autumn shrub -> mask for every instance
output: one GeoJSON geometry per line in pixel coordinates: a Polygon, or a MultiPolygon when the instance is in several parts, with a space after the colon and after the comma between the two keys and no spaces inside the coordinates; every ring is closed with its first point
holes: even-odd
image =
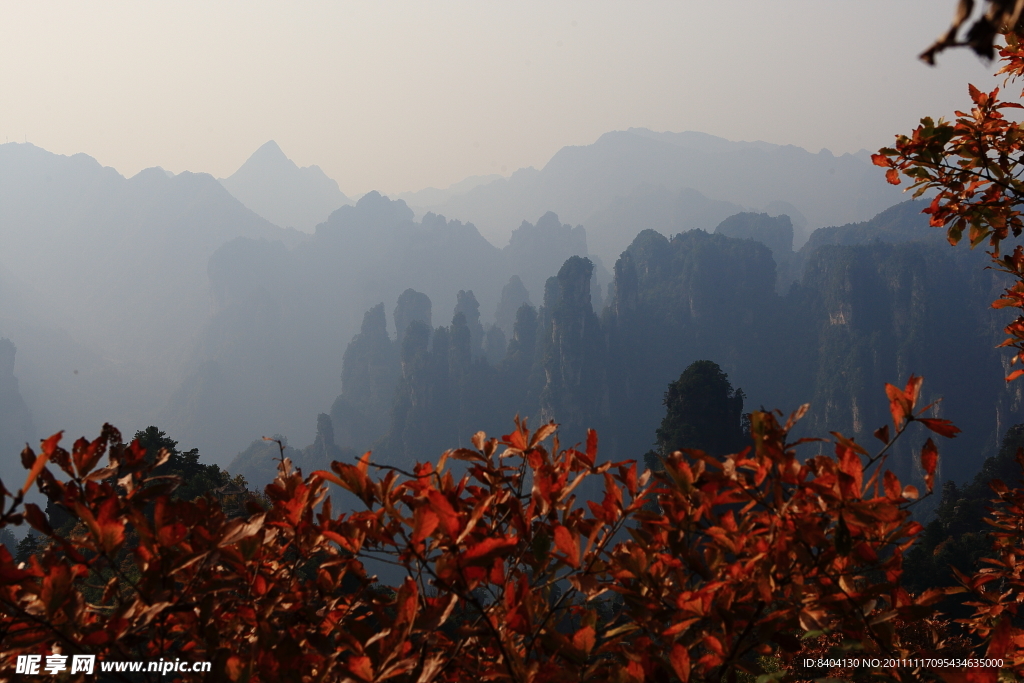
{"type": "MultiPolygon", "coordinates": [[[[22,564],[0,547],[0,676],[10,677],[17,654],[88,653],[103,659],[175,658],[214,662],[209,680],[256,681],[550,681],[737,680],[736,675],[796,676],[795,662],[814,639],[826,636],[844,651],[901,659],[949,654],[932,614],[940,589],[912,595],[901,587],[902,557],[922,527],[909,515],[919,492],[882,468],[890,448],[914,421],[943,436],[955,436],[956,428],[915,408],[922,380],[912,377],[904,389],[887,386],[895,425],[877,431],[883,447],[874,455],[837,433],[829,455],[800,456],[807,439],[789,443],[788,434],[807,406],[782,423],[776,413],[751,414],[751,447],[719,459],[693,449],[666,457],[663,472],[638,471],[636,461],[600,462],[594,431],[583,448],[560,449],[554,423],[531,432],[523,421],[499,440],[477,433],[473,449],[455,449],[408,472],[362,459],[304,475],[283,458],[277,479],[266,488],[267,507],[251,500],[246,516],[231,519],[216,498],[175,499],[175,478],[152,476],[163,460],[149,461],[138,441],[125,445],[111,426],[92,443],[80,438],[68,453],[56,435],[22,456],[30,475],[21,490],[4,494],[3,525],[27,522],[49,542],[22,564]],[[33,483],[77,522],[67,537],[53,530],[41,508],[21,500],[33,483]],[[401,566],[405,579],[394,587],[381,586],[364,571],[368,558],[401,566]],[[362,509],[336,513],[327,494],[330,483],[354,494],[362,509]],[[604,482],[603,498],[579,502],[573,493],[591,476],[604,482]],[[456,480],[448,466],[453,459],[466,462],[467,473],[456,480]],[[913,638],[897,624],[917,624],[913,638]],[[652,499],[659,511],[643,508],[652,499]]],[[[986,631],[973,625],[980,649],[994,657],[1011,648],[1005,630],[986,631]]],[[[930,438],[920,451],[926,485],[931,488],[938,455],[930,438]]],[[[893,679],[916,680],[927,668],[891,667],[893,679]]]]}

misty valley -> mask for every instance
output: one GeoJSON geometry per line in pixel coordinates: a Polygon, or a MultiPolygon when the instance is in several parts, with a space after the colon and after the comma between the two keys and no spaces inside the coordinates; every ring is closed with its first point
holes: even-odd
{"type": "MultiPolygon", "coordinates": [[[[4,481],[18,480],[20,447],[61,429],[74,436],[92,434],[104,421],[138,430],[154,425],[258,489],[276,476],[274,435],[306,472],[372,449],[375,460],[405,467],[468,443],[473,433],[505,434],[517,414],[536,425],[554,418],[564,443],[580,442],[593,427],[612,458],[640,458],[654,446],[667,386],[698,359],[716,362],[751,408],[790,410],[809,401],[806,434],[840,431],[865,442],[889,410],[880,386],[914,372],[928,378],[924,394],[965,430],[945,453],[942,480],[966,482],[997,449],[1007,428],[1020,419],[1020,389],[1003,385],[997,344],[1006,316],[985,306],[1005,285],[977,253],[950,249],[915,202],[900,202],[864,156],[811,154],[797,148],[632,129],[606,135],[589,147],[562,149],[543,170],[523,169],[506,178],[476,178],[451,189],[389,198],[373,191],[354,203],[317,167],[298,168],[273,142],[263,146],[230,178],[148,169],[128,180],[84,155],[58,156],[28,144],[0,145],[0,426],[4,481]],[[962,348],[994,349],[965,357],[962,348]]],[[[897,453],[891,465],[903,479],[920,478],[910,453],[897,453]]]]}
{"type": "MultiPolygon", "coordinates": [[[[707,135],[630,129],[606,134],[590,146],[561,149],[546,166],[393,196],[373,191],[352,200],[317,166],[298,168],[273,141],[261,147],[230,178],[149,168],[128,179],[83,154],[62,157],[27,143],[0,144],[0,477],[11,490],[25,477],[22,448],[63,429],[66,438],[93,437],[105,422],[136,436],[150,463],[167,449],[153,473],[182,479],[175,500],[216,496],[230,519],[272,502],[262,491],[281,475],[283,457],[305,474],[352,466],[369,450],[373,466],[410,475],[448,449],[482,448],[478,431],[494,437],[557,422],[559,443],[659,471],[678,449],[700,449],[715,458],[742,451],[752,439],[751,411],[778,411],[780,420],[806,402],[810,408],[790,432],[793,439],[837,432],[865,445],[889,419],[892,400],[881,387],[924,375],[919,399],[933,419],[952,419],[963,432],[944,446],[938,469],[924,467],[913,442],[892,443],[886,466],[903,482],[942,494],[922,500],[913,513],[927,530],[906,559],[909,585],[921,591],[952,581],[951,562],[967,572],[986,551],[982,518],[990,479],[1012,476],[1016,447],[1024,444],[1021,384],[1004,382],[1010,355],[997,347],[1011,317],[988,306],[1010,283],[979,250],[953,249],[922,212],[927,202],[908,200],[888,185],[866,152],[837,157],[789,146],[733,142],[707,135]]],[[[47,548],[40,534],[20,528],[1,537],[18,563],[47,548]]],[[[69,535],[77,522],[50,499],[45,511],[50,525],[69,535]]],[[[597,507],[606,485],[594,476],[573,494],[597,507]]],[[[357,500],[337,480],[331,487],[335,509],[359,508],[357,500]]],[[[404,573],[368,558],[366,566],[386,581],[401,582],[404,573]]],[[[829,453],[822,441],[803,455],[829,453]]]]}

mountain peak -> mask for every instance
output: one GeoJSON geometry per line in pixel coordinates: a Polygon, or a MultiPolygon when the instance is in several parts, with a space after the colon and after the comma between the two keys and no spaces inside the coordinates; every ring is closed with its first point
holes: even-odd
{"type": "Polygon", "coordinates": [[[286,166],[292,168],[298,168],[296,164],[286,156],[278,144],[274,140],[270,140],[258,148],[243,165],[239,170],[240,171],[247,166],[286,166]]]}
{"type": "Polygon", "coordinates": [[[233,196],[259,215],[278,225],[294,227],[309,233],[339,207],[352,203],[339,189],[337,183],[315,165],[301,168],[284,154],[276,141],[270,140],[257,149],[235,173],[219,181],[233,196]]]}

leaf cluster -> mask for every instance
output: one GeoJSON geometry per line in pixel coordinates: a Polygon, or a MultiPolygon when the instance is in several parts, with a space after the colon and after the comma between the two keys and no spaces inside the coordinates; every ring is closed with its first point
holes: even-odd
{"type": "MultiPolygon", "coordinates": [[[[913,595],[902,587],[902,557],[922,529],[909,515],[919,492],[880,467],[893,444],[915,420],[937,434],[956,434],[949,422],[924,418],[917,404],[921,381],[913,377],[904,389],[886,386],[895,423],[877,433],[884,447],[873,456],[853,440],[834,433],[832,454],[798,458],[809,440],[787,440],[806,406],[782,423],[776,413],[751,413],[751,446],[720,459],[692,449],[666,456],[664,472],[639,472],[635,461],[600,462],[595,431],[582,448],[560,448],[554,422],[532,431],[521,421],[500,439],[477,433],[471,449],[453,449],[409,472],[371,462],[370,454],[304,476],[283,456],[277,479],[266,488],[267,508],[250,501],[245,516],[232,519],[215,497],[174,498],[174,481],[157,474],[169,456],[151,459],[138,439],[126,446],[108,425],[94,442],[81,439],[65,452],[58,433],[22,456],[30,475],[19,492],[4,491],[3,526],[26,521],[49,542],[20,564],[0,547],[0,667],[12,667],[17,654],[62,651],[118,659],[169,657],[213,661],[212,681],[554,681],[737,680],[736,676],[797,676],[792,662],[813,640],[827,635],[844,647],[899,659],[923,654],[937,638],[909,637],[904,622],[938,633],[931,619],[942,589],[913,595]],[[73,536],[57,534],[40,508],[21,499],[33,483],[77,521],[73,536]],[[401,566],[407,578],[394,587],[380,586],[364,569],[369,558],[401,566]],[[363,509],[336,514],[327,495],[331,483],[358,497],[363,509]],[[591,477],[603,483],[603,498],[577,505],[577,492],[591,477]],[[457,480],[446,465],[463,460],[469,469],[457,480]],[[109,577],[94,598],[88,597],[96,576],[109,577]]],[[[929,438],[919,460],[930,486],[938,454],[929,438]]],[[[1003,637],[979,626],[976,633],[986,642],[1003,637]]],[[[892,669],[892,679],[911,680],[910,670],[892,669]]]]}

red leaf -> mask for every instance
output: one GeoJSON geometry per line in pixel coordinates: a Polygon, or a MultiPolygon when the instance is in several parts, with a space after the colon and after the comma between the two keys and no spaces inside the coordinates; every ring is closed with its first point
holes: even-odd
{"type": "Polygon", "coordinates": [[[414,580],[407,577],[399,591],[396,600],[397,613],[394,624],[395,629],[408,624],[412,624],[418,611],[418,588],[414,580]]]}
{"type": "Polygon", "coordinates": [[[579,553],[580,551],[578,535],[572,533],[565,527],[560,525],[555,528],[554,537],[555,545],[566,557],[570,565],[574,568],[579,568],[579,553]]]}
{"type": "Polygon", "coordinates": [[[918,418],[918,421],[925,425],[927,428],[936,433],[947,438],[954,438],[961,430],[953,424],[950,420],[934,418],[918,418]]]}
{"type": "Polygon", "coordinates": [[[886,382],[885,388],[886,394],[890,401],[890,410],[895,427],[899,430],[905,420],[911,411],[905,396],[899,388],[886,382]]]}
{"type": "Polygon", "coordinates": [[[925,484],[930,493],[933,488],[934,476],[938,460],[938,453],[935,445],[930,437],[922,448],[921,461],[925,476],[925,484]]]}
{"type": "Polygon", "coordinates": [[[109,436],[105,433],[90,443],[82,439],[74,444],[72,455],[79,476],[84,477],[92,470],[106,449],[109,436]]]}
{"type": "Polygon", "coordinates": [[[73,578],[69,567],[60,564],[51,567],[49,573],[43,580],[40,598],[48,615],[52,615],[64,604],[72,590],[72,584],[73,578]]]}
{"type": "Polygon", "coordinates": [[[886,470],[883,477],[883,483],[886,494],[891,500],[900,500],[902,493],[900,483],[895,474],[890,471],[886,470]]]}
{"type": "Polygon", "coordinates": [[[890,438],[888,424],[874,431],[874,436],[885,444],[889,443],[890,438]]]}
{"type": "Polygon", "coordinates": [[[462,555],[462,559],[471,563],[489,565],[491,561],[490,555],[497,553],[509,553],[518,543],[518,539],[514,537],[502,538],[496,538],[493,537],[485,539],[462,555]]]}
{"type": "Polygon", "coordinates": [[[586,454],[589,461],[589,464],[592,468],[596,462],[598,443],[598,436],[596,431],[592,429],[588,429],[587,436],[586,454]]]}
{"type": "Polygon", "coordinates": [[[417,544],[421,542],[433,532],[439,524],[440,520],[437,514],[431,509],[425,505],[418,506],[414,513],[414,525],[411,539],[412,543],[417,544]]]}
{"type": "Polygon", "coordinates": [[[461,529],[460,517],[456,512],[447,498],[437,490],[429,490],[428,497],[431,508],[437,515],[445,532],[452,537],[458,537],[461,529]]]}
{"type": "Polygon", "coordinates": [[[46,516],[36,504],[28,503],[24,505],[26,519],[32,527],[41,533],[47,536],[53,536],[53,531],[46,516]]]}
{"type": "Polygon", "coordinates": [[[859,497],[862,491],[863,469],[863,465],[858,454],[852,448],[846,448],[841,451],[839,465],[841,471],[849,476],[853,479],[852,486],[854,490],[853,495],[859,497]]]}
{"type": "Polygon", "coordinates": [[[1009,614],[1004,614],[991,635],[991,639],[986,654],[986,658],[991,659],[1002,659],[1006,654],[1009,647],[1012,635],[1012,624],[1009,614]]]}
{"type": "Polygon", "coordinates": [[[886,179],[890,184],[897,185],[901,184],[898,170],[894,168],[890,168],[886,173],[886,179]]]}
{"type": "Polygon", "coordinates": [[[21,490],[22,495],[26,494],[29,490],[32,484],[45,466],[49,457],[45,451],[38,455],[30,470],[24,485],[21,490]]]}

